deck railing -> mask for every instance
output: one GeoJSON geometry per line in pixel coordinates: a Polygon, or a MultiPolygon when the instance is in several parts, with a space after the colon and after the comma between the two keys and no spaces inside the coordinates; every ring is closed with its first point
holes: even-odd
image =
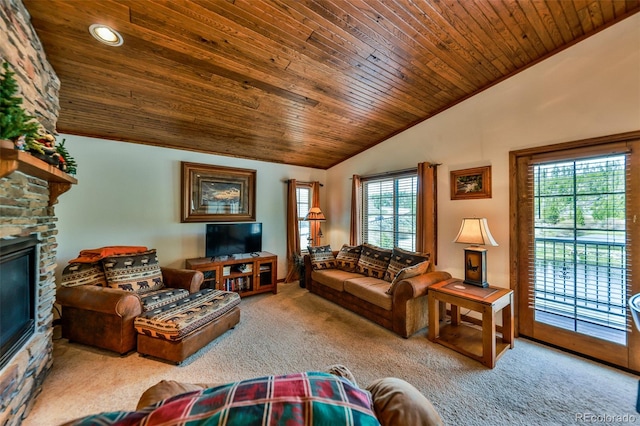
{"type": "Polygon", "coordinates": [[[535,238],[535,300],[536,320],[545,322],[575,331],[588,333],[598,337],[616,341],[623,339],[627,325],[627,314],[626,310],[627,288],[625,244],[582,239],[577,240],[558,238],[535,238]]]}

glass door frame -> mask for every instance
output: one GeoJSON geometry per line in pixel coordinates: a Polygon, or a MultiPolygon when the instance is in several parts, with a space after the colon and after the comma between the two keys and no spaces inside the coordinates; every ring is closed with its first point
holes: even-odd
{"type": "MultiPolygon", "coordinates": [[[[626,346],[594,338],[571,331],[536,322],[532,305],[533,296],[531,283],[530,258],[533,248],[532,193],[527,184],[529,178],[531,158],[536,155],[544,154],[550,156],[557,155],[558,159],[563,158],[572,153],[582,156],[593,154],[605,154],[606,149],[635,148],[635,153],[628,156],[628,167],[632,170],[632,179],[627,190],[627,233],[632,236],[640,235],[640,211],[639,178],[633,176],[640,175],[640,138],[640,131],[577,141],[510,152],[510,238],[510,287],[514,290],[516,303],[515,310],[516,335],[528,337],[612,364],[638,372],[640,371],[640,333],[633,325],[629,312],[627,312],[628,333],[626,346]]],[[[629,238],[627,249],[630,253],[640,253],[640,238],[629,238]]],[[[640,283],[630,277],[628,298],[640,291],[640,283]]],[[[637,262],[633,263],[628,256],[628,276],[633,277],[633,269],[640,273],[637,262]]]]}

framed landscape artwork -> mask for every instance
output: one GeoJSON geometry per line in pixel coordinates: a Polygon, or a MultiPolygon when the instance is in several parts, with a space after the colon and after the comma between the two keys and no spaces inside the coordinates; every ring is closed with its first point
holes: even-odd
{"type": "Polygon", "coordinates": [[[256,170],[234,168],[186,162],[182,162],[182,207],[181,222],[249,221],[255,221],[255,198],[256,170]]]}
{"type": "Polygon", "coordinates": [[[481,167],[451,171],[451,200],[491,198],[491,166],[481,167]]]}

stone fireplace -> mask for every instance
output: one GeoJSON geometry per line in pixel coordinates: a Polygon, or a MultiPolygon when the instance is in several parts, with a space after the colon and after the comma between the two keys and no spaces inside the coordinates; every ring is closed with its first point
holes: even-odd
{"type": "MultiPolygon", "coordinates": [[[[19,425],[28,413],[53,363],[53,311],[56,292],[55,275],[56,263],[57,233],[54,207],[59,195],[69,189],[77,180],[27,153],[15,151],[9,141],[0,141],[0,240],[22,240],[27,237],[35,237],[39,240],[35,246],[37,263],[35,267],[33,319],[31,324],[32,334],[22,339],[14,352],[8,356],[0,370],[0,425],[19,425]]],[[[47,61],[43,48],[31,24],[29,15],[21,0],[0,0],[0,62],[9,61],[19,85],[24,108],[39,121],[45,130],[54,134],[59,110],[58,94],[60,84],[55,72],[47,61]]],[[[16,297],[10,291],[0,293],[4,297],[16,297]]]]}
{"type": "Polygon", "coordinates": [[[37,233],[30,236],[17,238],[0,239],[0,293],[0,369],[9,363],[15,354],[20,351],[35,332],[35,308],[37,301],[35,289],[38,278],[38,256],[39,250],[37,233]]]}

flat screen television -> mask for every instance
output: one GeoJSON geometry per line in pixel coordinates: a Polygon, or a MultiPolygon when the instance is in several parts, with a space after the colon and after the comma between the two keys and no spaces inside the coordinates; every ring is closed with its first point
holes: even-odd
{"type": "Polygon", "coordinates": [[[232,224],[206,224],[206,238],[205,257],[214,257],[229,256],[239,254],[259,252],[262,250],[262,223],[236,223],[232,224]]]}

